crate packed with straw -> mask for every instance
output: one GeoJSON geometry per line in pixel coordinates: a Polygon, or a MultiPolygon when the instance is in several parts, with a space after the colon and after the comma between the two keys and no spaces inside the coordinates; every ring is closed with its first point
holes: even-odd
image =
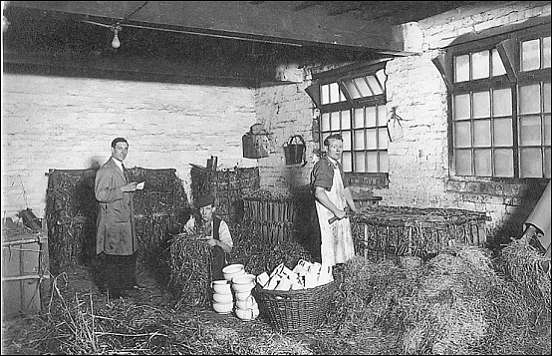
{"type": "Polygon", "coordinates": [[[178,233],[190,212],[186,195],[181,181],[176,175],[176,169],[147,169],[139,167],[135,167],[128,170],[130,181],[145,182],[143,190],[136,191],[133,197],[136,233],[139,244],[138,256],[140,260],[152,265],[159,267],[165,260],[159,258],[169,239],[171,233],[178,233]]]}
{"type": "Polygon", "coordinates": [[[259,188],[260,182],[259,170],[258,167],[224,169],[220,170],[210,170],[204,167],[192,165],[191,172],[191,189],[194,200],[207,194],[212,194],[215,198],[215,205],[219,216],[229,223],[240,222],[244,214],[242,197],[250,192],[259,188]]]}
{"type": "Polygon", "coordinates": [[[94,240],[97,208],[94,192],[94,181],[96,171],[92,169],[82,170],[52,170],[48,174],[48,185],[46,197],[46,212],[45,216],[48,229],[50,264],[51,272],[55,275],[70,265],[84,262],[91,257],[92,244],[94,240]]]}
{"type": "Polygon", "coordinates": [[[490,219],[484,213],[458,209],[398,207],[392,206],[375,206],[365,208],[352,218],[352,228],[356,251],[364,256],[379,259],[392,255],[404,255],[425,257],[435,254],[452,243],[462,243],[470,245],[483,245],[486,241],[486,221],[490,219]]]}
{"type": "Polygon", "coordinates": [[[519,239],[515,239],[507,246],[501,250],[500,254],[499,265],[502,271],[508,275],[517,283],[536,301],[547,309],[550,314],[551,308],[551,297],[550,258],[547,258],[541,254],[532,246],[528,242],[528,238],[524,237],[519,239]]]}
{"type": "Polygon", "coordinates": [[[295,212],[295,207],[292,193],[287,189],[262,189],[256,190],[244,196],[244,222],[250,224],[250,226],[260,232],[260,237],[267,242],[273,243],[290,241],[293,237],[293,224],[295,212]]]}
{"type": "MultiPolygon", "coordinates": [[[[97,211],[97,203],[94,192],[96,169],[84,170],[51,170],[49,174],[46,215],[48,229],[51,270],[54,275],[59,273],[69,266],[86,262],[95,255],[95,242],[97,211]]],[[[148,169],[136,167],[128,170],[130,181],[145,182],[144,189],[135,192],[133,197],[137,236],[139,243],[139,257],[148,261],[156,261],[160,247],[168,238],[167,232],[187,218],[189,211],[186,195],[180,179],[176,176],[175,169],[148,169]]]]}

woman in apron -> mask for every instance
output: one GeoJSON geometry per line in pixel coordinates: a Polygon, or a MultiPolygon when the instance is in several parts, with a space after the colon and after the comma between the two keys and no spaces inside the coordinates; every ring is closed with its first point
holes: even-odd
{"type": "Polygon", "coordinates": [[[332,266],[346,262],[354,256],[354,247],[350,222],[346,212],[347,204],[353,212],[357,212],[352,196],[345,179],[343,179],[343,170],[340,162],[343,146],[343,139],[338,133],[327,137],[324,141],[326,148],[327,154],[316,163],[311,174],[311,182],[316,200],[316,207],[320,229],[321,239],[321,259],[324,266],[332,266]]]}

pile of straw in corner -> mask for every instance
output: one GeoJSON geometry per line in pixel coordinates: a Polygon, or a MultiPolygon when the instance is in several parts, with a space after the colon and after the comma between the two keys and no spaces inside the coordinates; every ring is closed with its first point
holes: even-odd
{"type": "MultiPolygon", "coordinates": [[[[341,292],[329,321],[335,326],[336,335],[348,335],[349,342],[354,343],[356,350],[368,353],[408,353],[459,354],[468,353],[482,342],[490,325],[485,317],[485,298],[497,280],[490,264],[490,260],[482,250],[476,247],[458,246],[446,250],[419,267],[402,268],[389,261],[373,263],[358,257],[347,264],[343,273],[343,282],[340,287],[341,292]],[[376,345],[369,338],[376,338],[382,342],[376,345]]],[[[337,342],[327,337],[328,342],[337,342]]]]}
{"type": "Polygon", "coordinates": [[[499,261],[499,265],[505,273],[526,290],[532,298],[544,307],[550,314],[551,308],[551,286],[550,269],[546,273],[542,265],[549,260],[537,252],[533,247],[529,245],[527,238],[522,238],[514,241],[502,250],[499,261]]]}

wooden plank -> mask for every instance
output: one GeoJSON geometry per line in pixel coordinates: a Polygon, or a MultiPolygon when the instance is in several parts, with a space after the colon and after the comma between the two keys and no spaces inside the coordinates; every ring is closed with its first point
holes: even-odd
{"type": "Polygon", "coordinates": [[[3,317],[9,318],[14,316],[18,314],[21,310],[21,301],[22,299],[20,281],[2,281],[2,294],[3,312],[2,310],[3,317]]]}
{"type": "MultiPolygon", "coordinates": [[[[239,1],[187,1],[183,2],[172,1],[168,2],[150,2],[125,23],[138,25],[143,24],[167,29],[171,28],[184,30],[195,33],[243,38],[283,41],[293,44],[343,47],[359,47],[385,51],[403,51],[402,43],[393,35],[392,26],[382,22],[361,20],[350,14],[333,16],[315,7],[310,7],[299,12],[295,10],[296,4],[292,2],[265,2],[261,4],[239,1]]],[[[98,17],[108,23],[124,18],[144,2],[80,1],[76,2],[32,1],[10,2],[10,6],[25,7],[80,15],[98,17]]]]}

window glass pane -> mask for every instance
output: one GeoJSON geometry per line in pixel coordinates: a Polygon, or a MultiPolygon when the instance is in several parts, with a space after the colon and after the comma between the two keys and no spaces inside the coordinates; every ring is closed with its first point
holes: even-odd
{"type": "Polygon", "coordinates": [[[322,131],[329,131],[330,129],[330,114],[328,113],[322,113],[321,128],[322,131]]]}
{"type": "Polygon", "coordinates": [[[354,99],[360,98],[361,96],[360,94],[353,83],[352,80],[345,80],[344,83],[348,92],[349,92],[349,95],[354,99]]]}
{"type": "Polygon", "coordinates": [[[550,148],[546,148],[545,151],[545,160],[544,164],[545,170],[545,177],[547,178],[551,178],[551,150],[550,148]]]}
{"type": "Polygon", "coordinates": [[[346,110],[341,112],[341,129],[350,129],[350,111],[348,110],[346,110]]]}
{"type": "Polygon", "coordinates": [[[551,67],[551,36],[543,38],[543,68],[547,68],[551,67]]]}
{"type": "Polygon", "coordinates": [[[491,149],[486,149],[484,150],[475,150],[474,154],[475,162],[475,175],[480,176],[492,176],[491,169],[491,149]]]}
{"type": "Polygon", "coordinates": [[[505,89],[495,90],[493,92],[493,117],[502,116],[510,116],[512,111],[512,102],[511,91],[510,87],[505,89]]]}
{"type": "Polygon", "coordinates": [[[473,92],[473,118],[490,117],[490,96],[488,90],[483,92],[473,92]]]}
{"type": "Polygon", "coordinates": [[[365,134],[364,130],[358,130],[354,131],[354,149],[357,150],[361,149],[365,149],[365,134]]]}
{"type": "Polygon", "coordinates": [[[538,177],[536,178],[542,177],[542,165],[541,148],[521,148],[520,151],[520,177],[525,178],[538,177]]]}
{"type": "Polygon", "coordinates": [[[330,103],[329,92],[329,85],[322,85],[321,88],[321,104],[326,104],[330,103]]]}
{"type": "Polygon", "coordinates": [[[385,105],[380,105],[377,107],[378,125],[379,126],[386,126],[387,124],[387,110],[385,105]]]}
{"type": "Polygon", "coordinates": [[[378,152],[366,152],[367,164],[366,171],[369,172],[373,173],[374,172],[378,172],[378,152]]]}
{"type": "Polygon", "coordinates": [[[543,83],[543,99],[544,109],[543,107],[544,112],[549,113],[551,112],[551,84],[549,83],[543,83]]]}
{"type": "Polygon", "coordinates": [[[497,76],[502,75],[506,73],[503,63],[497,50],[498,49],[492,49],[491,56],[492,54],[492,74],[493,76],[497,76]]]}
{"type": "Polygon", "coordinates": [[[355,78],[354,80],[357,86],[357,87],[360,91],[362,97],[370,96],[373,95],[365,80],[361,77],[362,78],[355,78]]]}
{"type": "Polygon", "coordinates": [[[539,39],[522,42],[521,49],[521,59],[522,57],[521,70],[524,71],[534,70],[540,68],[540,43],[539,39]]]}
{"type": "Polygon", "coordinates": [[[343,152],[342,159],[342,163],[344,172],[350,172],[352,171],[351,156],[351,152],[343,152]]]}
{"type": "Polygon", "coordinates": [[[544,144],[547,145],[551,145],[551,115],[545,115],[543,116],[544,126],[544,144]]]}
{"type": "Polygon", "coordinates": [[[471,151],[469,150],[456,150],[455,153],[455,166],[456,174],[459,175],[471,175],[471,151]]]}
{"type": "Polygon", "coordinates": [[[528,116],[520,118],[519,123],[519,128],[520,132],[519,136],[520,144],[521,146],[534,145],[541,145],[541,127],[540,116],[528,116]]]}
{"type": "Polygon", "coordinates": [[[494,119],[493,122],[494,131],[493,132],[493,146],[513,146],[512,121],[509,117],[508,119],[494,119]]]}
{"type": "Polygon", "coordinates": [[[458,56],[454,57],[454,70],[455,74],[454,76],[455,80],[453,81],[457,82],[468,81],[469,79],[469,55],[461,55],[463,56],[458,56]]]}
{"type": "Polygon", "coordinates": [[[520,114],[535,113],[540,113],[540,88],[539,84],[532,84],[534,85],[520,86],[519,89],[519,98],[520,114]]]}
{"type": "Polygon", "coordinates": [[[377,147],[377,129],[367,129],[366,132],[366,148],[369,149],[376,149],[377,147]]]}
{"type": "Polygon", "coordinates": [[[341,134],[343,138],[343,150],[351,150],[351,132],[349,131],[345,131],[341,133],[341,134]]]}
{"type": "Polygon", "coordinates": [[[388,136],[387,129],[385,128],[379,128],[378,131],[378,140],[379,138],[378,144],[378,148],[383,149],[387,149],[388,145],[388,136]]]}
{"type": "Polygon", "coordinates": [[[454,119],[460,119],[469,118],[470,116],[470,99],[469,94],[463,94],[461,95],[456,95],[454,98],[454,119]]]}
{"type": "Polygon", "coordinates": [[[484,146],[489,147],[491,144],[491,139],[490,120],[478,120],[473,122],[474,128],[474,141],[473,145],[476,147],[480,147],[484,146]]]}
{"type": "Polygon", "coordinates": [[[381,87],[375,77],[375,76],[370,75],[366,77],[366,78],[371,89],[375,96],[383,93],[383,91],[381,87]]]}
{"type": "Polygon", "coordinates": [[[354,109],[354,128],[363,128],[364,126],[364,109],[362,108],[358,108],[360,109],[354,109]]]}
{"type": "Polygon", "coordinates": [[[376,115],[376,108],[375,106],[365,107],[366,113],[366,127],[375,127],[377,126],[376,115]]]}
{"type": "Polygon", "coordinates": [[[379,155],[380,163],[380,172],[388,172],[388,155],[387,151],[380,151],[379,155]]]}
{"type": "Polygon", "coordinates": [[[455,134],[454,136],[455,140],[454,147],[471,147],[471,143],[470,122],[459,122],[455,123],[455,134]]]}
{"type": "Polygon", "coordinates": [[[330,118],[330,126],[332,131],[339,130],[340,128],[340,123],[339,112],[332,112],[330,118]]]}
{"type": "Polygon", "coordinates": [[[494,161],[494,165],[495,171],[494,176],[501,177],[513,177],[514,172],[513,167],[513,151],[510,149],[495,149],[493,156],[494,161]]]}
{"type": "Polygon", "coordinates": [[[339,87],[337,83],[331,83],[330,86],[330,103],[340,102],[339,91],[339,87]]]}
{"type": "Polygon", "coordinates": [[[354,152],[355,162],[355,172],[366,172],[366,161],[365,152],[354,152]]]}
{"type": "Polygon", "coordinates": [[[472,53],[472,80],[476,79],[485,78],[489,77],[489,50],[484,51],[472,53]]]}
{"type": "Polygon", "coordinates": [[[387,77],[385,73],[384,69],[381,69],[376,72],[376,76],[382,86],[385,88],[386,83],[386,79],[387,77]]]}

